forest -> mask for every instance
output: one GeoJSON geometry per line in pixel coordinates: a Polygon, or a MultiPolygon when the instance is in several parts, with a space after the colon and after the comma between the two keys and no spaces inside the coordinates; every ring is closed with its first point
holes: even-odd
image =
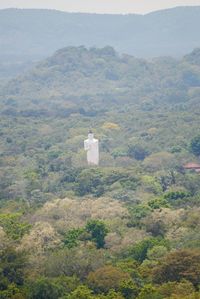
{"type": "Polygon", "coordinates": [[[0,79],[0,270],[0,299],[200,299],[200,172],[184,167],[188,163],[200,164],[200,131],[199,127],[200,105],[200,47],[180,59],[162,57],[149,60],[139,59],[127,54],[119,54],[110,46],[100,48],[65,47],[16,76],[15,69],[12,77],[0,79]],[[96,167],[88,166],[83,144],[91,128],[100,144],[100,165],[96,167]]]}

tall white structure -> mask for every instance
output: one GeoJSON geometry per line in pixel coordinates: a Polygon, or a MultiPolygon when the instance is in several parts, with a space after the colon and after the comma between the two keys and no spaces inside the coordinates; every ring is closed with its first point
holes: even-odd
{"type": "Polygon", "coordinates": [[[88,165],[98,165],[99,163],[99,140],[94,138],[94,134],[90,131],[88,135],[88,140],[87,138],[84,142],[84,148],[86,152],[87,150],[87,159],[88,165]]]}

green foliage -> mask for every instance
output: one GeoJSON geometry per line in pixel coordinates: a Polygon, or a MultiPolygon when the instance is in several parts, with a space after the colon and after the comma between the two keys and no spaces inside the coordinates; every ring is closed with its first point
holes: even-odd
{"type": "Polygon", "coordinates": [[[148,251],[155,246],[164,245],[164,246],[168,246],[168,242],[165,240],[161,238],[148,238],[150,239],[146,239],[134,245],[129,249],[128,254],[131,257],[137,261],[141,263],[147,258],[148,251]]]}
{"type": "Polygon", "coordinates": [[[153,192],[155,194],[161,194],[162,192],[162,188],[160,184],[156,178],[152,176],[148,175],[146,175],[142,177],[142,182],[145,189],[145,191],[149,192],[153,192]]]}
{"type": "Polygon", "coordinates": [[[108,230],[106,226],[102,221],[93,219],[87,222],[86,227],[86,231],[90,233],[91,235],[91,240],[95,241],[97,248],[103,248],[105,244],[105,238],[108,232],[108,230]]]}
{"type": "Polygon", "coordinates": [[[91,299],[95,297],[92,296],[92,292],[87,286],[81,285],[77,288],[77,289],[73,291],[70,295],[65,298],[68,299],[91,299]]]}
{"type": "Polygon", "coordinates": [[[169,208],[170,206],[166,198],[160,197],[161,198],[156,198],[149,201],[148,204],[150,208],[155,209],[159,209],[163,207],[169,208]]]}
{"type": "Polygon", "coordinates": [[[110,289],[107,295],[101,295],[94,298],[105,299],[124,299],[124,298],[120,292],[117,292],[111,289],[111,291],[110,289]]]}
{"type": "Polygon", "coordinates": [[[139,290],[138,286],[134,283],[132,279],[127,280],[123,281],[122,281],[120,285],[120,290],[123,295],[126,299],[133,298],[134,298],[138,295],[139,291],[139,290]]]}
{"type": "Polygon", "coordinates": [[[6,247],[3,251],[0,251],[0,290],[4,290],[9,292],[9,285],[13,283],[14,289],[15,287],[23,285],[24,281],[24,271],[26,264],[26,255],[22,252],[18,252],[14,250],[14,249],[10,247],[6,247]]]}
{"type": "Polygon", "coordinates": [[[179,199],[183,199],[189,197],[189,194],[187,192],[181,191],[174,191],[170,192],[166,192],[168,193],[164,194],[164,198],[169,201],[171,201],[171,202],[179,199]]]}
{"type": "Polygon", "coordinates": [[[27,298],[35,299],[44,298],[48,299],[59,298],[67,298],[70,293],[76,292],[77,286],[79,289],[79,280],[75,277],[70,277],[66,276],[62,275],[64,276],[59,276],[55,278],[39,277],[36,281],[32,282],[28,285],[28,289],[29,297],[27,298]]]}
{"type": "Polygon", "coordinates": [[[195,136],[191,141],[190,146],[191,151],[194,155],[199,156],[200,154],[200,135],[197,135],[199,136],[195,136]]]}
{"type": "Polygon", "coordinates": [[[97,293],[101,293],[102,292],[106,293],[110,290],[112,289],[116,290],[123,289],[125,293],[132,292],[131,289],[132,285],[126,285],[122,283],[125,281],[131,281],[128,273],[126,273],[119,269],[110,265],[99,268],[95,272],[91,272],[88,276],[88,283],[91,288],[97,293]]]}
{"type": "Polygon", "coordinates": [[[76,247],[78,245],[79,237],[84,233],[84,229],[78,228],[80,229],[73,229],[67,232],[64,237],[63,241],[66,247],[70,249],[71,248],[76,247]]]}
{"type": "Polygon", "coordinates": [[[9,284],[7,289],[5,290],[1,290],[0,288],[0,298],[3,299],[24,299],[26,298],[24,293],[22,292],[21,291],[16,285],[12,283],[13,284],[9,284]]]}
{"type": "Polygon", "coordinates": [[[199,130],[199,84],[200,72],[198,60],[198,51],[183,59],[159,58],[149,62],[126,55],[118,55],[112,48],[92,49],[69,47],[58,51],[51,57],[37,65],[32,71],[1,86],[0,106],[1,110],[0,129],[0,213],[0,297],[8,299],[43,298],[135,299],[142,298],[193,298],[200,295],[193,290],[199,286],[199,260],[200,236],[199,232],[200,186],[198,173],[184,170],[183,165],[197,156],[198,140],[193,134],[199,130]],[[88,166],[82,142],[91,126],[100,142],[100,164],[97,168],[88,166]],[[190,139],[195,152],[187,145],[190,139]]]}
{"type": "Polygon", "coordinates": [[[22,215],[18,213],[14,213],[16,214],[0,214],[0,226],[2,226],[4,230],[7,234],[10,237],[15,240],[22,238],[22,236],[30,230],[31,227],[32,226],[27,223],[21,221],[21,217],[22,215]]]}
{"type": "Polygon", "coordinates": [[[15,200],[20,198],[33,206],[42,204],[52,198],[59,197],[66,197],[69,193],[73,195],[84,196],[88,194],[98,197],[103,195],[107,196],[115,190],[115,194],[129,190],[137,192],[140,187],[146,192],[152,192],[159,195],[167,190],[176,183],[172,174],[178,169],[180,173],[183,163],[194,157],[188,151],[187,142],[199,129],[198,108],[199,89],[194,84],[193,75],[199,76],[199,66],[184,58],[178,61],[170,58],[155,59],[151,63],[125,55],[121,57],[112,48],[92,49],[69,47],[58,51],[51,57],[38,64],[35,68],[26,75],[11,81],[2,89],[1,101],[1,141],[2,155],[0,161],[0,172],[1,176],[0,189],[1,200],[15,200]],[[94,169],[86,167],[86,154],[83,150],[83,141],[90,126],[96,129],[95,133],[100,141],[100,167],[94,169]],[[167,169],[167,173],[157,175],[154,171],[162,171],[167,169]],[[174,148],[181,148],[181,151],[170,151],[174,148]],[[149,106],[150,110],[144,111],[144,106],[149,106]],[[146,156],[147,152],[153,154],[140,161],[146,156]],[[175,104],[183,99],[184,103],[175,104]],[[142,182],[141,177],[147,181],[142,182]]]}
{"type": "Polygon", "coordinates": [[[85,169],[80,173],[76,179],[76,183],[75,188],[76,194],[80,196],[83,196],[89,193],[92,193],[93,195],[98,197],[103,195],[107,190],[109,190],[111,185],[119,181],[121,188],[125,189],[134,190],[136,189],[139,183],[139,182],[138,178],[133,175],[130,171],[126,171],[125,169],[120,169],[92,168],[90,169],[85,169]]]}
{"type": "Polygon", "coordinates": [[[171,191],[164,194],[164,199],[162,199],[171,205],[174,206],[180,206],[184,204],[188,204],[189,201],[190,203],[190,198],[191,196],[189,192],[185,191],[171,191]]]}
{"type": "Polygon", "coordinates": [[[58,299],[62,294],[62,290],[59,285],[47,278],[43,277],[39,278],[35,281],[35,282],[31,284],[29,293],[29,297],[32,299],[58,299]]]}
{"type": "Polygon", "coordinates": [[[133,145],[128,145],[128,156],[132,158],[135,158],[137,160],[144,160],[146,156],[150,155],[149,154],[148,150],[143,147],[140,145],[135,144],[133,145]]]}
{"type": "Polygon", "coordinates": [[[146,230],[149,234],[150,232],[153,237],[159,237],[164,238],[166,231],[167,233],[167,228],[165,224],[162,219],[154,220],[150,220],[152,219],[148,218],[145,224],[146,226],[146,230]]]}
{"type": "Polygon", "coordinates": [[[163,193],[164,192],[167,191],[170,187],[176,184],[176,177],[174,169],[170,169],[172,170],[165,172],[167,171],[163,172],[163,171],[157,175],[157,180],[160,184],[162,188],[163,193]]]}
{"type": "Polygon", "coordinates": [[[134,207],[129,207],[130,219],[128,223],[129,226],[139,226],[141,225],[140,221],[145,217],[150,214],[151,210],[149,206],[138,204],[140,205],[132,206],[134,207]]]}
{"type": "Polygon", "coordinates": [[[155,282],[162,283],[170,281],[180,281],[183,279],[185,279],[193,283],[193,285],[197,287],[199,283],[200,279],[200,253],[199,251],[187,250],[177,250],[177,251],[169,253],[162,261],[154,270],[153,277],[155,282]]]}
{"type": "Polygon", "coordinates": [[[70,277],[76,275],[82,282],[86,278],[89,272],[96,270],[98,268],[104,266],[105,262],[104,252],[95,248],[92,243],[90,246],[75,247],[71,249],[64,248],[55,250],[53,252],[49,252],[48,256],[45,261],[44,269],[47,276],[56,277],[66,275],[70,277]]]}
{"type": "Polygon", "coordinates": [[[168,297],[177,298],[190,298],[189,296],[195,292],[195,289],[191,282],[190,282],[186,280],[180,280],[182,281],[178,283],[176,282],[168,282],[163,284],[158,288],[160,293],[161,293],[164,298],[168,297]]]}
{"type": "Polygon", "coordinates": [[[75,276],[71,276],[61,275],[63,276],[59,276],[50,279],[50,282],[52,282],[59,288],[60,292],[60,294],[68,294],[72,292],[78,287],[80,283],[79,279],[75,276]]]}
{"type": "Polygon", "coordinates": [[[143,289],[141,291],[138,297],[136,298],[139,299],[163,299],[162,295],[160,294],[159,293],[156,289],[156,288],[149,284],[150,285],[145,285],[143,289]]]}
{"type": "Polygon", "coordinates": [[[155,246],[149,249],[148,250],[147,255],[148,259],[153,260],[158,260],[165,256],[168,252],[168,250],[165,246],[161,245],[155,245],[155,246]]]}
{"type": "Polygon", "coordinates": [[[200,191],[199,188],[200,187],[199,184],[199,174],[189,173],[190,174],[186,174],[183,179],[183,184],[190,194],[192,196],[198,195],[199,191],[200,191]]]}
{"type": "Polygon", "coordinates": [[[76,189],[76,193],[80,196],[82,196],[88,193],[92,193],[96,196],[100,196],[104,193],[103,180],[103,176],[102,172],[97,169],[91,169],[93,170],[87,169],[83,171],[82,171],[80,175],[78,177],[76,181],[77,185],[76,189]]]}

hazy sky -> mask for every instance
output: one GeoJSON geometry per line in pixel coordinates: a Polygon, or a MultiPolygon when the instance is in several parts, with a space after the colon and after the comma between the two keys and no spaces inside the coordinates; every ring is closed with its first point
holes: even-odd
{"type": "Polygon", "coordinates": [[[74,12],[85,12],[108,13],[139,13],[143,14],[152,11],[177,6],[200,5],[200,0],[0,0],[0,9],[5,8],[11,7],[26,8],[46,8],[62,10],[74,12]]]}

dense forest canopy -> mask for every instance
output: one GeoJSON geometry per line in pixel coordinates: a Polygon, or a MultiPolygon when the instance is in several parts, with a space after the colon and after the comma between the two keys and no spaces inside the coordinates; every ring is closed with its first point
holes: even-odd
{"type": "Polygon", "coordinates": [[[200,282],[200,177],[198,172],[184,167],[187,163],[199,165],[200,145],[199,117],[200,113],[200,48],[195,49],[180,59],[168,57],[155,58],[150,61],[119,53],[109,46],[102,48],[87,48],[82,46],[61,48],[52,56],[38,63],[16,77],[2,80],[0,84],[0,236],[0,299],[173,299],[198,299],[200,282]],[[100,167],[88,167],[82,143],[91,127],[100,143],[100,167]]]}

